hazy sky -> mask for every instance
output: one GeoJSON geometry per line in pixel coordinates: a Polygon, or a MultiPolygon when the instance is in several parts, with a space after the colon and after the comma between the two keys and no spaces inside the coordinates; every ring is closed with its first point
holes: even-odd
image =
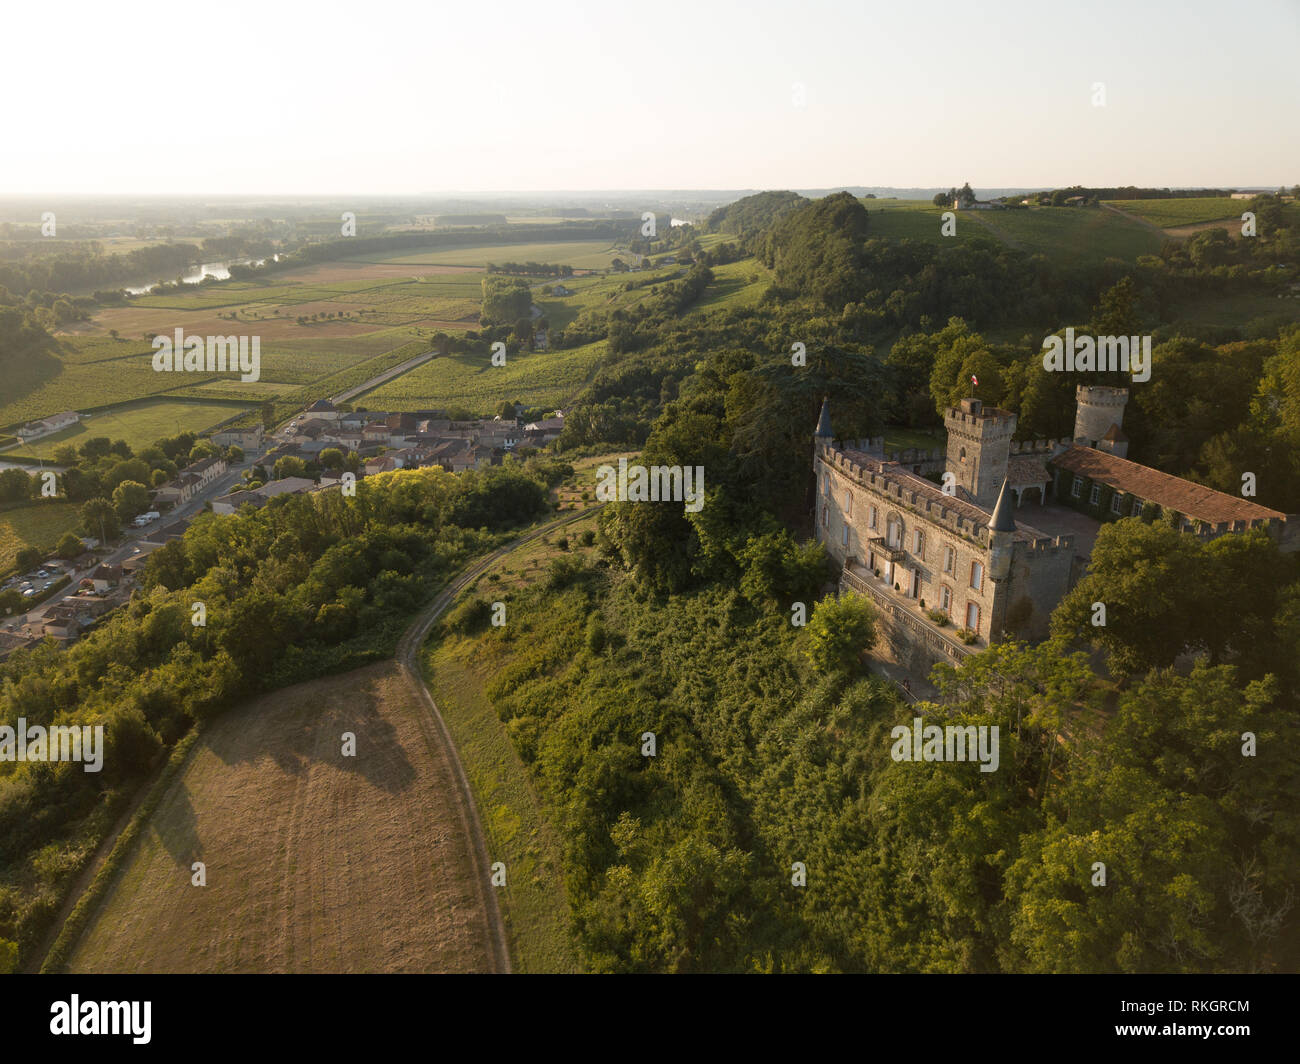
{"type": "Polygon", "coordinates": [[[1081,3],[772,0],[663,2],[504,0],[214,3],[13,4],[4,11],[6,45],[0,76],[7,116],[0,130],[0,194],[227,193],[373,194],[479,190],[792,188],[856,185],[1000,187],[1115,184],[1272,186],[1300,182],[1300,0],[1104,0],[1081,3]],[[1092,105],[1096,82],[1104,83],[1105,106],[1092,105]]]}

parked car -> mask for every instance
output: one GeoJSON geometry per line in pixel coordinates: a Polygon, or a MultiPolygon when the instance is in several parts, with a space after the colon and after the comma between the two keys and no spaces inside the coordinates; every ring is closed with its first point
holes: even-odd
{"type": "Polygon", "coordinates": [[[34,596],[37,593],[35,588],[29,588],[23,592],[23,597],[26,598],[34,596]]]}

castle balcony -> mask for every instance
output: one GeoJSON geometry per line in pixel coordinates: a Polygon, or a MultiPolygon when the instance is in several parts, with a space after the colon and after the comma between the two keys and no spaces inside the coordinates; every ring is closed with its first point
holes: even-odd
{"type": "Polygon", "coordinates": [[[907,560],[907,554],[901,546],[889,546],[883,536],[871,536],[866,538],[870,549],[877,557],[890,562],[901,562],[907,560]]]}
{"type": "Polygon", "coordinates": [[[955,663],[973,655],[988,646],[987,641],[982,635],[971,644],[965,644],[953,634],[954,629],[938,626],[920,607],[918,601],[894,591],[893,586],[850,559],[841,571],[840,587],[868,597],[873,601],[882,622],[913,643],[923,643],[932,651],[955,663]]]}

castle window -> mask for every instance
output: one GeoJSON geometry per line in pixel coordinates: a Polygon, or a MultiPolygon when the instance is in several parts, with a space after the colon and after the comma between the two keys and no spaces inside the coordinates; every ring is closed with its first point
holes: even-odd
{"type": "Polygon", "coordinates": [[[955,548],[946,545],[944,553],[944,560],[943,571],[947,573],[953,573],[955,565],[955,548]]]}
{"type": "Polygon", "coordinates": [[[847,547],[849,540],[849,527],[846,523],[842,530],[842,546],[847,547]]]}
{"type": "Polygon", "coordinates": [[[1121,514],[1122,497],[1121,493],[1117,492],[1113,494],[1111,502],[1111,511],[1116,514],[1121,514]]]}
{"type": "Polygon", "coordinates": [[[1095,506],[1099,504],[1101,488],[1101,484],[1093,484],[1090,495],[1090,505],[1095,506]]]}
{"type": "Polygon", "coordinates": [[[1135,500],[1132,509],[1132,515],[1137,516],[1141,514],[1143,509],[1144,504],[1142,500],[1135,500]]]}
{"type": "Polygon", "coordinates": [[[1082,478],[1075,477],[1071,489],[1071,496],[1078,499],[1082,493],[1083,482],[1082,478]]]}
{"type": "Polygon", "coordinates": [[[824,505],[822,509],[822,523],[823,527],[829,527],[829,508],[824,505]]]}
{"type": "Polygon", "coordinates": [[[964,464],[966,459],[966,451],[964,447],[961,447],[959,454],[959,462],[964,464]]]}
{"type": "Polygon", "coordinates": [[[914,540],[913,551],[916,555],[921,556],[923,552],[923,534],[919,529],[914,532],[914,540]]]}
{"type": "Polygon", "coordinates": [[[951,607],[951,590],[947,585],[942,585],[940,589],[940,607],[945,611],[949,611],[951,607]]]}
{"type": "Polygon", "coordinates": [[[972,601],[968,601],[966,611],[966,622],[965,626],[969,631],[978,633],[979,629],[980,615],[980,609],[978,604],[972,601]]]}
{"type": "Polygon", "coordinates": [[[871,504],[869,512],[869,528],[874,529],[877,527],[877,507],[871,504]]]}
{"type": "Polygon", "coordinates": [[[973,561],[971,566],[970,587],[978,591],[982,589],[984,570],[982,563],[978,561],[973,561]]]}
{"type": "Polygon", "coordinates": [[[852,508],[853,498],[851,492],[846,492],[844,499],[844,508],[846,516],[850,516],[852,513],[852,508]]]}

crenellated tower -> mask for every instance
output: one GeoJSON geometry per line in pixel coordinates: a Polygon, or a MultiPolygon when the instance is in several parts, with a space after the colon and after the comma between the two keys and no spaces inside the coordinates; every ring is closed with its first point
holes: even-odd
{"type": "Polygon", "coordinates": [[[958,486],[965,489],[981,507],[992,510],[1006,475],[1011,440],[1016,428],[1016,415],[1008,411],[986,406],[978,398],[962,399],[959,407],[949,408],[944,416],[947,432],[946,470],[954,474],[958,486]]]}

